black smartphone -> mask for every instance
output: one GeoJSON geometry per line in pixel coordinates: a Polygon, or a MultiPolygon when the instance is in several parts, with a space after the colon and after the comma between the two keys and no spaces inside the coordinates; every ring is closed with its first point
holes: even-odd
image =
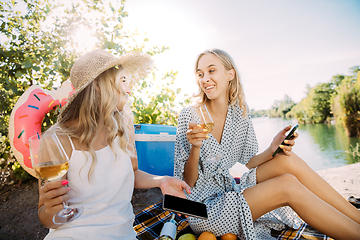
{"type": "Polygon", "coordinates": [[[163,198],[163,204],[162,206],[164,210],[166,210],[179,213],[186,215],[204,219],[208,218],[207,212],[206,205],[202,203],[186,199],[170,195],[165,194],[163,198]]]}
{"type": "MultiPolygon", "coordinates": [[[[285,140],[289,140],[293,135],[295,131],[298,127],[298,125],[297,125],[295,126],[294,126],[284,140],[281,144],[282,145],[289,145],[284,143],[285,140]]],[[[273,154],[272,157],[273,157],[282,150],[279,146],[273,154]]]]}

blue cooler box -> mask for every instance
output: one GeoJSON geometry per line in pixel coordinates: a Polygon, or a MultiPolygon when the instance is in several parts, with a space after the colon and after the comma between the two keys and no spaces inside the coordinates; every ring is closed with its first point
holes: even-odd
{"type": "Polygon", "coordinates": [[[176,134],[177,128],[173,126],[154,124],[135,124],[135,143],[137,152],[138,160],[138,168],[141,170],[151,174],[160,175],[164,175],[173,176],[174,164],[174,153],[176,134]]]}

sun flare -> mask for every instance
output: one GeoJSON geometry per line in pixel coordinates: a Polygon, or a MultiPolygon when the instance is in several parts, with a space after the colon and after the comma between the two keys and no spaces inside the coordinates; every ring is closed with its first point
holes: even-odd
{"type": "Polygon", "coordinates": [[[94,48],[94,47],[98,41],[98,39],[93,35],[94,33],[89,29],[84,26],[79,26],[73,33],[71,36],[72,40],[74,41],[75,45],[73,46],[77,52],[85,52],[89,51],[94,48]]]}

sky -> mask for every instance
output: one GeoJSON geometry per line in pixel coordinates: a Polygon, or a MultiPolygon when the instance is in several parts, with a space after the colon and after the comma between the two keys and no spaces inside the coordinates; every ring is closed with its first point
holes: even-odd
{"type": "Polygon", "coordinates": [[[149,45],[166,46],[170,49],[155,58],[157,68],[164,72],[173,70],[180,72],[175,83],[177,87],[181,87],[183,92],[191,95],[199,90],[195,83],[194,66],[197,55],[207,49],[218,48],[226,51],[232,56],[240,73],[241,79],[245,93],[246,100],[250,108],[255,110],[268,109],[272,106],[275,100],[281,100],[286,93],[296,102],[300,102],[302,98],[306,97],[306,86],[314,87],[318,83],[329,82],[332,77],[337,74],[350,75],[349,68],[360,64],[360,0],[319,0],[315,1],[307,0],[255,0],[251,1],[237,0],[226,0],[222,1],[208,0],[128,0],[125,4],[125,9],[130,15],[124,19],[124,29],[132,31],[136,29],[150,40],[149,45]]]}
{"type": "MultiPolygon", "coordinates": [[[[289,95],[296,104],[306,97],[307,85],[313,87],[319,83],[329,82],[333,76],[338,74],[349,75],[351,67],[360,65],[360,0],[354,0],[247,0],[128,0],[125,4],[125,9],[130,16],[124,18],[124,30],[132,32],[137,29],[141,37],[149,39],[148,46],[165,46],[170,48],[155,57],[155,64],[161,74],[170,71],[179,71],[174,87],[180,87],[182,92],[191,96],[199,90],[195,82],[194,67],[197,55],[207,49],[218,48],[226,51],[232,56],[239,71],[247,102],[249,107],[256,110],[263,110],[271,108],[275,101],[283,99],[285,94],[289,95]]],[[[87,46],[90,50],[96,39],[91,37],[91,29],[81,28],[74,37],[78,39],[81,46],[87,46]]],[[[119,7],[121,3],[117,0],[110,0],[115,7],[119,7]]],[[[0,35],[0,40],[4,41],[3,36],[0,35]]]]}

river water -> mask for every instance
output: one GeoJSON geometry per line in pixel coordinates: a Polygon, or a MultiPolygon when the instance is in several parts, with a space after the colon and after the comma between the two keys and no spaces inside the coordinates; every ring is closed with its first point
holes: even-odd
{"type": "MultiPolygon", "coordinates": [[[[354,163],[359,161],[359,157],[354,157],[345,151],[350,151],[352,145],[354,148],[358,142],[360,145],[360,138],[348,138],[343,127],[330,124],[307,124],[305,125],[299,125],[298,132],[299,136],[296,140],[296,144],[293,150],[296,154],[306,161],[311,168],[316,171],[329,168],[337,167],[354,163]]],[[[259,152],[264,151],[270,144],[274,136],[284,127],[290,125],[295,126],[298,122],[295,120],[287,120],[279,118],[274,118],[261,117],[252,119],[259,145],[259,152]]]]}

